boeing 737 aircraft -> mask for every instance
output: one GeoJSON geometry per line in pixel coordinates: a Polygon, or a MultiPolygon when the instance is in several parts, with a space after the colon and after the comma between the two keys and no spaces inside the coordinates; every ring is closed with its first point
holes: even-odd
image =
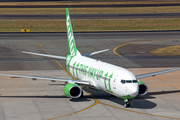
{"type": "Polygon", "coordinates": [[[37,53],[27,52],[23,51],[23,53],[31,54],[36,55],[54,58],[57,59],[62,59],[66,60],[66,63],[67,69],[72,75],[76,80],[71,79],[57,78],[52,78],[33,76],[20,75],[6,74],[0,74],[1,75],[22,77],[40,79],[58,81],[63,81],[67,83],[64,87],[64,93],[67,97],[74,98],[78,98],[82,96],[83,95],[81,86],[84,86],[98,90],[104,91],[120,98],[124,99],[125,104],[123,105],[126,107],[130,107],[130,101],[134,99],[137,95],[145,95],[147,92],[147,85],[143,82],[139,80],[139,79],[147,77],[174,71],[179,70],[180,70],[180,68],[179,68],[168,70],[138,75],[135,75],[131,72],[124,68],[117,66],[98,60],[93,59],[88,57],[89,56],[103,52],[108,50],[109,49],[93,52],[88,54],[82,55],[81,55],[76,46],[72,28],[68,8],[65,9],[66,13],[66,18],[67,36],[68,54],[66,57],[60,56],[43,54],[37,53]]]}

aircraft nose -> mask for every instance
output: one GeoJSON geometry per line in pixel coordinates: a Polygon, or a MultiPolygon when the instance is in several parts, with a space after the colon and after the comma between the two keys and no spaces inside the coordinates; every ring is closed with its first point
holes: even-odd
{"type": "Polygon", "coordinates": [[[138,86],[134,85],[133,87],[132,85],[129,89],[129,93],[131,97],[136,97],[138,94],[138,90],[139,92],[138,86]]]}

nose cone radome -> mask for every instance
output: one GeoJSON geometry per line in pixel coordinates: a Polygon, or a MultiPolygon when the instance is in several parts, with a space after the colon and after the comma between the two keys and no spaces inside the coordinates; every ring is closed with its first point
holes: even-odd
{"type": "Polygon", "coordinates": [[[129,90],[129,95],[132,97],[136,97],[138,94],[139,88],[138,90],[138,85],[134,85],[130,87],[129,90]]]}

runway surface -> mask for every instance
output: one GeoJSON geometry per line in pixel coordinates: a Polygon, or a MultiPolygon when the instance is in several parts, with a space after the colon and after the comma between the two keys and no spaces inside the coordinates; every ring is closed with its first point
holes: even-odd
{"type": "MultiPolygon", "coordinates": [[[[97,101],[93,99],[89,94],[85,92],[85,97],[81,99],[71,99],[64,96],[63,91],[64,82],[54,82],[40,80],[34,81],[30,79],[20,78],[13,78],[1,76],[0,93],[0,120],[33,120],[31,119],[41,120],[50,119],[48,120],[69,119],[81,119],[86,120],[93,119],[97,120],[102,119],[110,119],[114,120],[119,119],[127,119],[131,120],[134,118],[141,120],[147,119],[152,120],[157,120],[180,119],[179,111],[180,112],[179,100],[180,98],[180,84],[179,79],[180,75],[180,71],[174,72],[147,78],[141,80],[147,83],[149,87],[149,92],[146,96],[138,97],[132,102],[132,107],[127,109],[123,108],[123,100],[102,92],[87,89],[97,101]]],[[[148,51],[152,49],[180,44],[180,31],[162,32],[116,32],[82,33],[75,33],[75,36],[77,47],[82,54],[88,53],[90,52],[108,48],[111,49],[107,52],[93,56],[93,58],[97,59],[127,68],[135,74],[140,74],[149,72],[153,72],[176,67],[180,67],[180,57],[176,56],[168,57],[162,56],[158,57],[151,55],[148,51]]],[[[67,53],[67,48],[66,33],[0,33],[0,67],[1,73],[6,73],[41,76],[55,77],[70,78],[56,62],[64,66],[65,61],[52,59],[43,57],[23,54],[21,51],[27,51],[65,56],[67,53]]]]}
{"type": "MultiPolygon", "coordinates": [[[[71,14],[71,19],[144,19],[161,18],[180,18],[180,13],[143,13],[145,14],[140,13],[138,14],[71,14]]],[[[50,14],[44,14],[46,15],[39,14],[35,15],[37,14],[30,15],[26,14],[25,15],[19,14],[15,15],[17,14],[7,15],[9,14],[1,14],[0,17],[1,20],[13,20],[11,19],[16,20],[39,20],[37,19],[44,20],[49,19],[53,20],[58,19],[56,20],[63,19],[63,20],[65,19],[65,15],[63,14],[55,14],[57,15],[53,14],[54,15],[50,14]]]]}

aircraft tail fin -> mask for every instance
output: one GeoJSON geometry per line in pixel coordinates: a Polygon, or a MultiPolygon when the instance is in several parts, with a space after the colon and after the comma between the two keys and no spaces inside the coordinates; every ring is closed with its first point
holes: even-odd
{"type": "Polygon", "coordinates": [[[66,21],[67,35],[67,40],[68,50],[68,54],[71,55],[76,56],[77,55],[81,55],[76,46],[74,36],[72,27],[69,13],[68,8],[65,9],[66,15],[66,21]]]}

